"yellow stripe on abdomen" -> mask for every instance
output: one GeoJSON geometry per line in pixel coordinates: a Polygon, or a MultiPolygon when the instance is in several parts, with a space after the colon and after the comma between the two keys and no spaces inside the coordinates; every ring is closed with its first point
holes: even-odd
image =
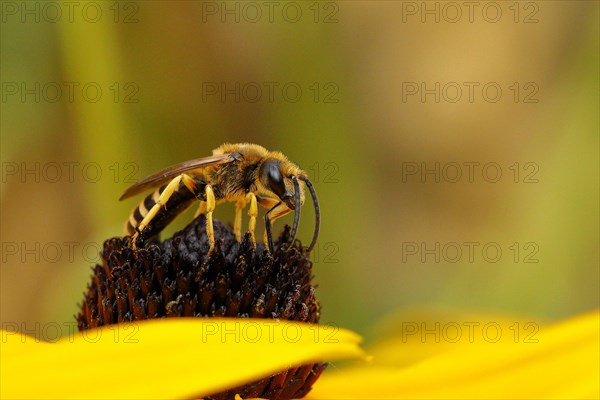
{"type": "Polygon", "coordinates": [[[125,225],[125,233],[128,235],[132,235],[136,232],[136,228],[148,213],[151,208],[158,200],[162,188],[156,190],[151,194],[145,197],[143,201],[139,203],[137,207],[133,209],[125,225]]]}

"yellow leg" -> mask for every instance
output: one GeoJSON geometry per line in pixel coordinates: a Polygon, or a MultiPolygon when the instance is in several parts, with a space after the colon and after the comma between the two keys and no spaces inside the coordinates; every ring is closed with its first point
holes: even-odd
{"type": "Polygon", "coordinates": [[[248,211],[249,219],[249,230],[251,235],[251,239],[254,247],[256,247],[255,233],[256,223],[256,218],[258,214],[257,199],[255,193],[248,193],[246,199],[250,201],[250,206],[248,211]]]}
{"type": "Polygon", "coordinates": [[[212,251],[215,243],[213,222],[212,217],[215,207],[215,199],[214,192],[211,185],[206,185],[205,189],[206,199],[206,229],[209,242],[210,246],[209,251],[209,255],[212,251]]]}
{"type": "Polygon", "coordinates": [[[268,209],[272,208],[280,202],[280,200],[267,197],[257,196],[257,202],[262,206],[268,209]]]}
{"type": "Polygon", "coordinates": [[[194,216],[194,218],[198,217],[200,215],[205,213],[206,211],[206,202],[202,201],[201,201],[197,211],[196,212],[194,216]]]}
{"type": "MultiPolygon", "coordinates": [[[[181,181],[185,176],[187,182],[194,181],[187,175],[183,174],[176,177],[172,180],[169,183],[162,192],[157,200],[153,206],[148,212],[143,219],[136,228],[136,232],[134,234],[132,238],[132,243],[134,250],[136,247],[137,239],[142,231],[149,225],[152,220],[157,214],[161,207],[166,207],[166,204],[171,196],[178,188],[181,181]]],[[[191,187],[186,184],[186,187],[192,191],[191,187]]],[[[195,183],[194,186],[195,189],[195,183]]]]}
{"type": "MultiPolygon", "coordinates": [[[[186,174],[182,174],[172,179],[162,192],[151,209],[148,212],[144,218],[137,227],[138,232],[143,231],[149,224],[159,211],[161,206],[166,208],[166,204],[172,195],[179,187],[179,183],[183,180],[185,186],[194,194],[196,193],[196,184],[190,176],[186,174]]],[[[136,232],[134,239],[138,233],[136,232]]]]}
{"type": "Polygon", "coordinates": [[[243,199],[239,199],[236,203],[236,207],[234,223],[234,231],[236,239],[239,243],[241,241],[242,219],[242,211],[246,204],[246,201],[243,199]]]}
{"type": "Polygon", "coordinates": [[[186,187],[190,190],[190,192],[196,196],[197,196],[197,186],[193,178],[186,174],[182,174],[181,177],[182,181],[186,187]]]}

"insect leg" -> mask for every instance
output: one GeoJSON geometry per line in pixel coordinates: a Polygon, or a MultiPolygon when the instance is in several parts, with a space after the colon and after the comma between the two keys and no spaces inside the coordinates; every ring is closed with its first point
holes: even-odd
{"type": "Polygon", "coordinates": [[[153,194],[147,196],[138,206],[134,208],[125,224],[125,235],[133,236],[136,232],[136,228],[143,219],[148,213],[148,212],[152,207],[158,200],[162,191],[160,188],[151,193],[153,194]]]}
{"type": "Polygon", "coordinates": [[[207,234],[210,246],[209,251],[209,255],[212,251],[215,243],[213,222],[212,217],[215,207],[215,202],[216,204],[214,193],[212,186],[207,184],[205,187],[206,201],[206,226],[207,234]]]}
{"type": "Polygon", "coordinates": [[[250,201],[250,206],[248,211],[249,219],[249,226],[248,228],[251,234],[251,239],[254,247],[256,247],[255,233],[254,233],[256,226],[256,218],[258,214],[257,199],[256,195],[251,192],[247,194],[246,199],[250,201]]]}
{"type": "MultiPolygon", "coordinates": [[[[264,197],[259,195],[256,195],[258,204],[268,209],[272,209],[280,203],[280,200],[268,197],[264,197]]],[[[267,230],[264,231],[263,242],[266,246],[269,243],[273,244],[272,243],[272,239],[270,236],[270,226],[269,229],[269,233],[267,233],[267,230]]]]}
{"type": "Polygon", "coordinates": [[[280,202],[280,200],[268,197],[264,197],[259,195],[256,196],[258,204],[268,209],[272,208],[280,202]]]}
{"type": "Polygon", "coordinates": [[[236,207],[234,223],[234,231],[236,239],[239,243],[241,241],[242,219],[242,211],[246,204],[246,201],[243,199],[238,199],[236,203],[236,207]]]}
{"type": "MultiPolygon", "coordinates": [[[[199,215],[207,213],[206,212],[206,202],[198,197],[197,198],[200,202],[199,206],[194,216],[194,218],[197,218],[199,215]]],[[[222,198],[221,200],[217,200],[215,204],[218,205],[224,202],[224,201],[222,198]]]]}
{"type": "Polygon", "coordinates": [[[194,196],[199,200],[202,200],[199,196],[197,185],[195,181],[194,181],[192,177],[186,174],[182,174],[181,177],[183,183],[194,196]]]}
{"type": "Polygon", "coordinates": [[[206,202],[204,201],[200,201],[200,203],[198,209],[195,214],[194,217],[195,218],[202,214],[204,214],[206,211],[206,202]]]}
{"type": "Polygon", "coordinates": [[[271,231],[271,224],[277,219],[286,215],[292,211],[289,207],[282,202],[278,202],[275,206],[270,209],[265,215],[265,244],[268,244],[268,249],[271,254],[273,253],[274,249],[271,231]]]}
{"type": "Polygon", "coordinates": [[[135,245],[139,236],[145,228],[149,225],[152,220],[157,214],[161,207],[165,205],[174,192],[179,186],[182,176],[180,175],[171,180],[160,195],[158,199],[151,209],[150,209],[141,222],[137,225],[135,234],[133,236],[133,243],[135,247],[135,245]]]}
{"type": "Polygon", "coordinates": [[[159,196],[154,205],[150,209],[139,224],[135,228],[135,232],[133,236],[133,245],[135,249],[138,238],[156,216],[162,207],[166,207],[167,203],[174,193],[178,190],[180,182],[183,181],[185,186],[196,196],[196,184],[190,176],[186,174],[182,174],[172,179],[159,196]]]}

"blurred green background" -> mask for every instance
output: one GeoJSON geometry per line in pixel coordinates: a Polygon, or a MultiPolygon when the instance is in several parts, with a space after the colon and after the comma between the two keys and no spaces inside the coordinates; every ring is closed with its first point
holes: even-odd
{"type": "MultiPolygon", "coordinates": [[[[223,142],[252,142],[282,152],[308,172],[319,193],[323,223],[314,270],[325,322],[339,324],[369,336],[374,324],[396,310],[428,306],[527,315],[538,320],[553,320],[599,307],[598,135],[599,131],[599,2],[475,2],[471,10],[462,3],[426,2],[122,2],[6,2],[2,3],[1,50],[2,109],[1,114],[2,205],[1,322],[32,330],[36,323],[72,321],[103,239],[123,234],[123,224],[140,197],[119,203],[118,197],[131,183],[170,164],[207,155],[223,142]]],[[[309,242],[314,224],[311,206],[304,208],[299,238],[309,242]]],[[[219,207],[216,218],[233,221],[233,207],[219,207]]],[[[192,217],[193,210],[178,219],[166,234],[184,226],[192,217]]]]}

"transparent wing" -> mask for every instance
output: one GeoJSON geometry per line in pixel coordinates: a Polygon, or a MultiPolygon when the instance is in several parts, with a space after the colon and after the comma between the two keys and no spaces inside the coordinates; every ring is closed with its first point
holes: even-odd
{"type": "Polygon", "coordinates": [[[151,175],[134,184],[127,189],[119,199],[119,200],[123,200],[151,188],[157,187],[166,182],[183,173],[183,172],[197,169],[205,167],[227,163],[232,161],[235,159],[229,154],[224,154],[191,160],[170,166],[151,175]]]}

